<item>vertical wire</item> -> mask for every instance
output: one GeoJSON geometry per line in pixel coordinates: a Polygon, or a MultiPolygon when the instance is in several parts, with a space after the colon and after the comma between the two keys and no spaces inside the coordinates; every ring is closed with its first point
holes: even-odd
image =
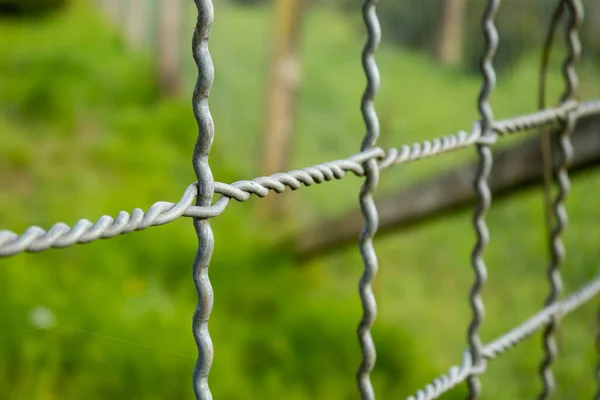
{"type": "MultiPolygon", "coordinates": [[[[198,68],[198,75],[193,97],[193,110],[198,126],[198,138],[194,149],[192,162],[198,183],[198,195],[196,199],[196,206],[210,206],[214,192],[214,181],[208,160],[214,134],[214,126],[208,103],[208,99],[214,78],[214,69],[208,46],[209,36],[214,17],[213,5],[211,0],[194,0],[198,11],[197,23],[194,33],[192,46],[194,59],[198,68]]],[[[193,218],[193,222],[198,238],[198,248],[193,265],[193,276],[198,296],[198,303],[193,318],[193,333],[198,352],[198,356],[193,375],[193,388],[197,400],[211,400],[212,396],[208,384],[208,376],[212,363],[214,351],[211,338],[208,329],[208,321],[213,305],[213,291],[208,275],[208,269],[214,246],[213,233],[208,219],[193,218]]]]}
{"type": "MultiPolygon", "coordinates": [[[[543,174],[544,220],[545,224],[544,239],[546,239],[553,226],[553,201],[552,197],[553,177],[553,168],[551,138],[551,131],[545,127],[539,129],[543,174]]],[[[564,13],[565,9],[566,0],[558,0],[552,15],[544,43],[540,65],[538,95],[538,109],[542,110],[546,108],[546,85],[549,62],[554,43],[554,39],[557,27],[564,13]]],[[[548,244],[548,256],[551,252],[549,241],[548,244]]]]}
{"type": "Polygon", "coordinates": [[[476,243],[472,252],[472,265],[475,275],[475,280],[470,292],[470,301],[473,313],[473,317],[468,329],[468,342],[473,365],[473,370],[467,380],[469,392],[468,398],[473,400],[479,398],[481,386],[478,376],[485,367],[485,361],[482,354],[483,346],[478,333],[484,317],[484,306],[481,296],[481,291],[487,279],[487,271],[483,256],[484,250],[489,240],[489,234],[485,219],[491,203],[491,192],[487,183],[493,162],[493,157],[488,143],[495,137],[492,130],[493,112],[489,99],[495,85],[496,77],[492,61],[498,45],[498,34],[494,22],[495,15],[500,4],[500,0],[488,0],[482,19],[482,31],[484,38],[484,50],[480,62],[480,69],[482,73],[483,83],[478,100],[478,107],[481,118],[482,141],[476,145],[479,158],[479,164],[474,186],[478,196],[478,203],[473,215],[473,223],[477,239],[476,243]]]}
{"type": "MultiPolygon", "coordinates": [[[[378,226],[378,214],[373,197],[373,193],[379,180],[379,172],[376,160],[372,159],[363,164],[366,178],[360,193],[360,200],[361,210],[365,220],[365,225],[359,237],[359,247],[364,263],[364,270],[359,283],[359,290],[363,311],[363,315],[358,327],[357,331],[362,353],[362,360],[357,372],[357,382],[362,400],[371,400],[375,398],[370,376],[376,362],[376,352],[370,330],[375,320],[377,311],[376,304],[372,288],[372,282],[378,270],[378,261],[372,241],[378,226]]],[[[361,103],[361,109],[366,128],[366,133],[361,146],[362,151],[366,150],[375,146],[380,130],[378,118],[374,106],[374,100],[380,85],[380,78],[374,55],[381,39],[381,30],[376,11],[377,0],[365,0],[362,7],[363,17],[367,31],[367,39],[362,54],[362,62],[367,80],[367,86],[364,92],[361,103]]]]}
{"type": "MultiPolygon", "coordinates": [[[[553,210],[555,225],[549,235],[551,253],[551,257],[548,269],[548,280],[550,288],[550,292],[546,300],[546,306],[550,306],[558,300],[563,288],[563,285],[559,269],[565,258],[565,251],[561,236],[568,224],[568,216],[564,204],[570,190],[570,183],[568,173],[568,168],[573,158],[573,149],[570,138],[576,124],[576,115],[570,111],[559,134],[559,148],[560,158],[557,169],[558,192],[554,201],[553,210]]],[[[583,17],[583,8],[580,0],[567,0],[568,21],[565,32],[568,50],[568,54],[562,66],[562,73],[565,84],[565,90],[562,96],[562,103],[575,99],[577,94],[578,78],[575,66],[581,55],[581,45],[578,33],[583,17]]],[[[545,356],[540,366],[540,373],[543,387],[538,399],[548,399],[555,388],[555,382],[551,367],[557,356],[557,348],[555,336],[559,323],[557,317],[553,317],[545,329],[543,335],[543,341],[545,356]]]]}

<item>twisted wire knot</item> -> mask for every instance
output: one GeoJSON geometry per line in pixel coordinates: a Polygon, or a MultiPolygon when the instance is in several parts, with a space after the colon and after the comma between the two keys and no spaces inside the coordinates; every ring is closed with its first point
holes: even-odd
{"type": "Polygon", "coordinates": [[[502,121],[494,121],[492,128],[494,135],[488,134],[486,138],[481,138],[481,121],[474,122],[470,132],[463,131],[418,143],[385,150],[379,147],[373,147],[345,159],[328,162],[302,169],[228,184],[220,182],[214,182],[214,192],[221,195],[211,206],[193,206],[198,190],[196,183],[189,185],[178,203],[164,202],[157,202],[145,212],[137,207],[130,214],[122,210],[115,218],[108,216],[101,216],[95,224],[87,219],[80,220],[72,228],[63,223],[56,223],[47,231],[37,226],[30,227],[20,235],[8,230],[0,230],[0,257],[12,256],[24,251],[33,252],[42,251],[52,247],[59,248],[111,237],[168,223],[180,217],[212,218],[221,214],[232,198],[241,202],[248,200],[254,194],[259,197],[265,197],[272,191],[281,194],[287,187],[292,190],[336,179],[341,179],[349,172],[361,177],[365,175],[363,164],[370,160],[376,160],[378,169],[382,170],[392,166],[423,159],[470,146],[474,144],[492,144],[497,138],[509,133],[526,130],[535,127],[555,123],[560,120],[568,121],[570,115],[579,118],[600,113],[600,101],[596,100],[580,103],[574,100],[570,100],[555,108],[543,110],[535,113],[502,121]]]}

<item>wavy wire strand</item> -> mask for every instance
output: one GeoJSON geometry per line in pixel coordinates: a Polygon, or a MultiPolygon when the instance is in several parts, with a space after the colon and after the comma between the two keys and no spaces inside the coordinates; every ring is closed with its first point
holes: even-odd
{"type": "MultiPolygon", "coordinates": [[[[47,231],[37,226],[31,226],[20,235],[8,230],[0,230],[0,257],[8,257],[23,252],[38,252],[53,248],[61,248],[107,238],[169,223],[183,216],[199,218],[212,218],[222,214],[232,199],[242,202],[248,200],[252,194],[263,198],[272,191],[279,193],[288,188],[295,190],[303,186],[309,186],[336,179],[342,179],[348,171],[357,176],[364,176],[363,163],[372,159],[377,160],[379,171],[392,166],[420,160],[474,145],[481,140],[480,123],[475,123],[471,132],[461,131],[457,133],[413,144],[385,150],[375,147],[342,160],[332,161],[301,169],[248,180],[243,180],[230,184],[214,182],[214,191],[221,195],[214,204],[207,206],[193,206],[198,190],[196,182],[188,186],[178,203],[160,201],[154,204],[145,212],[137,207],[131,214],[121,210],[116,218],[104,215],[94,223],[86,219],[80,220],[72,227],[60,222],[55,224],[47,231]]],[[[566,118],[568,113],[574,113],[578,118],[600,114],[600,99],[582,103],[568,102],[553,108],[501,121],[494,121],[492,128],[499,137],[531,129],[536,127],[552,125],[566,118]]]]}
{"type": "MultiPolygon", "coordinates": [[[[550,130],[543,126],[540,130],[540,146],[542,158],[543,184],[544,219],[545,227],[544,235],[551,231],[553,225],[552,198],[553,176],[553,163],[552,158],[551,135],[550,130]]],[[[564,13],[565,7],[565,0],[558,0],[552,15],[544,43],[541,59],[538,82],[538,109],[542,110],[546,108],[546,88],[548,69],[550,58],[554,44],[554,39],[557,27],[564,13]]],[[[550,246],[547,252],[551,253],[550,246]]]]}
{"type": "MultiPolygon", "coordinates": [[[[568,218],[564,202],[570,190],[570,183],[568,173],[568,169],[573,157],[573,149],[570,138],[574,130],[577,116],[573,113],[568,113],[559,135],[559,144],[560,158],[557,171],[558,191],[554,200],[553,211],[555,225],[549,235],[551,258],[548,270],[548,280],[550,288],[550,292],[546,300],[546,306],[554,304],[559,299],[563,286],[559,268],[564,263],[565,251],[561,237],[568,223],[568,218]]],[[[562,0],[568,12],[568,20],[565,32],[568,50],[562,69],[565,90],[561,100],[563,104],[575,100],[577,95],[578,79],[575,67],[581,53],[581,46],[578,33],[583,17],[583,8],[579,0],[562,0]]],[[[549,398],[555,387],[555,380],[551,368],[557,356],[557,346],[555,337],[559,323],[558,318],[554,317],[550,320],[543,333],[543,342],[545,354],[540,366],[540,374],[543,386],[539,398],[544,400],[549,398]]]]}
{"type": "MultiPolygon", "coordinates": [[[[193,56],[198,68],[198,75],[192,101],[194,114],[198,127],[198,136],[194,150],[192,162],[197,179],[198,193],[196,199],[196,207],[209,207],[212,201],[215,185],[208,159],[214,135],[214,126],[208,103],[210,92],[214,78],[214,69],[208,46],[210,32],[214,17],[214,8],[211,0],[195,0],[198,13],[197,22],[193,37],[193,56]]],[[[193,374],[193,387],[196,400],[212,400],[212,395],[209,388],[208,378],[214,355],[213,345],[208,329],[208,322],[213,304],[214,296],[208,273],[208,269],[214,246],[213,233],[208,219],[195,217],[193,223],[198,239],[198,249],[193,264],[193,277],[199,299],[193,317],[192,328],[194,337],[197,347],[198,355],[193,374]]]]}
{"type": "Polygon", "coordinates": [[[475,280],[470,292],[470,301],[473,313],[472,320],[468,328],[468,339],[470,355],[473,365],[467,381],[469,391],[468,398],[472,400],[478,399],[481,391],[481,386],[478,375],[484,371],[486,367],[482,352],[483,348],[478,332],[484,317],[485,310],[481,295],[482,289],[487,279],[487,271],[483,256],[484,250],[489,240],[489,232],[485,220],[486,215],[491,203],[491,193],[487,181],[492,168],[493,160],[490,145],[495,138],[493,131],[493,112],[489,99],[495,85],[496,77],[492,62],[498,45],[498,34],[494,22],[494,18],[501,0],[488,0],[482,19],[482,30],[485,43],[480,65],[483,78],[483,83],[478,101],[478,107],[481,118],[481,141],[476,145],[479,158],[479,165],[475,181],[475,188],[479,200],[473,215],[473,223],[477,239],[472,255],[472,265],[475,275],[475,280]]]}
{"type": "MultiPolygon", "coordinates": [[[[369,159],[362,164],[366,178],[360,193],[360,206],[365,219],[365,225],[360,235],[359,246],[364,263],[364,271],[359,282],[359,290],[363,311],[363,315],[358,327],[357,332],[362,354],[362,360],[357,372],[357,383],[362,400],[373,400],[375,397],[370,377],[376,361],[376,352],[370,330],[376,318],[377,309],[374,295],[372,289],[372,283],[378,269],[378,262],[372,241],[378,226],[378,215],[373,195],[379,180],[379,170],[376,159],[369,159]]],[[[367,151],[374,147],[378,139],[380,127],[374,104],[374,100],[380,85],[380,78],[375,59],[375,53],[381,39],[381,30],[376,11],[378,0],[365,0],[363,4],[363,17],[367,31],[367,39],[362,54],[362,62],[367,80],[367,86],[364,92],[361,103],[361,109],[366,128],[366,133],[361,146],[361,151],[367,151]]]]}

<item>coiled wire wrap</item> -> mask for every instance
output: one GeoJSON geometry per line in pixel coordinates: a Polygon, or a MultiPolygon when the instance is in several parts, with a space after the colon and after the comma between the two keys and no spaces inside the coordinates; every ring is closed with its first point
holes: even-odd
{"type": "MultiPolygon", "coordinates": [[[[214,192],[221,195],[211,206],[198,206],[193,204],[198,191],[197,183],[190,184],[179,201],[175,203],[162,201],[154,204],[145,212],[137,207],[131,214],[122,210],[115,218],[103,215],[94,223],[86,219],[81,219],[72,227],[61,222],[55,224],[47,231],[37,226],[31,226],[20,235],[8,230],[0,230],[0,257],[8,257],[24,252],[38,252],[53,248],[63,248],[78,244],[86,243],[169,223],[183,216],[207,219],[222,214],[232,198],[241,202],[248,200],[252,194],[263,198],[272,191],[279,193],[288,188],[295,190],[303,186],[309,186],[335,179],[342,179],[348,171],[357,176],[364,176],[363,163],[369,160],[377,160],[379,171],[393,166],[423,159],[471,146],[480,141],[480,123],[474,123],[471,132],[462,131],[443,137],[385,150],[377,147],[364,151],[342,160],[332,161],[301,169],[248,180],[243,180],[230,184],[214,182],[214,192]]],[[[568,102],[557,107],[502,121],[495,121],[492,127],[495,134],[500,137],[541,126],[550,126],[565,118],[568,112],[573,113],[577,118],[600,114],[600,99],[582,103],[568,102]]]]}

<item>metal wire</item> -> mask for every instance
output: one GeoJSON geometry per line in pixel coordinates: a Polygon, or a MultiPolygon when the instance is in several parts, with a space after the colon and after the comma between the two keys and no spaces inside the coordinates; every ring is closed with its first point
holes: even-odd
{"type": "Polygon", "coordinates": [[[468,398],[474,400],[480,398],[481,386],[478,374],[482,373],[486,367],[482,352],[483,348],[478,332],[484,317],[484,306],[481,296],[481,291],[487,279],[487,269],[482,255],[489,240],[489,234],[485,219],[486,215],[491,203],[491,193],[487,181],[492,168],[493,160],[490,145],[495,138],[492,130],[493,114],[489,99],[495,85],[496,77],[492,61],[498,45],[498,35],[494,23],[494,18],[501,0],[488,0],[482,19],[482,30],[485,43],[480,65],[483,78],[483,83],[478,102],[478,106],[481,117],[481,138],[489,140],[481,141],[476,145],[479,158],[478,170],[475,180],[475,188],[478,198],[478,203],[473,214],[473,223],[477,239],[472,255],[472,265],[475,275],[475,280],[470,292],[470,302],[473,313],[472,320],[468,328],[468,340],[473,366],[467,379],[469,392],[468,398]]]}
{"type": "MultiPolygon", "coordinates": [[[[600,293],[600,275],[588,284],[582,287],[567,298],[543,309],[520,325],[486,345],[482,349],[482,356],[487,360],[491,360],[513,348],[548,323],[552,318],[561,317],[571,312],[600,293]]],[[[448,373],[437,378],[423,389],[418,391],[407,400],[433,400],[460,384],[471,374],[474,368],[470,353],[470,351],[464,351],[461,365],[451,367],[448,373]]]]}
{"type": "MultiPolygon", "coordinates": [[[[559,135],[559,142],[560,158],[557,173],[558,189],[553,208],[555,226],[549,234],[551,254],[550,264],[548,268],[548,279],[550,287],[550,292],[546,300],[546,306],[551,305],[557,301],[562,291],[563,286],[559,269],[565,258],[565,251],[561,236],[567,225],[568,218],[564,203],[570,189],[570,183],[568,173],[568,168],[573,158],[573,150],[570,138],[576,123],[576,115],[569,113],[559,135]]],[[[574,101],[577,93],[578,80],[575,65],[581,54],[581,46],[578,34],[578,30],[583,18],[583,9],[579,0],[565,0],[567,11],[569,17],[566,30],[566,38],[568,50],[568,54],[563,64],[563,77],[565,84],[565,91],[562,97],[562,103],[574,101]]],[[[540,366],[540,371],[543,387],[539,397],[542,400],[548,399],[555,388],[555,382],[551,367],[557,356],[557,347],[555,336],[559,323],[556,317],[551,319],[544,331],[543,340],[545,355],[540,366]]]]}
{"type": "MultiPolygon", "coordinates": [[[[542,158],[543,186],[543,199],[545,228],[544,233],[544,240],[553,227],[553,214],[552,209],[553,201],[552,197],[553,179],[553,168],[551,141],[551,135],[550,130],[541,127],[539,131],[540,141],[540,146],[542,158]]],[[[551,55],[554,45],[554,39],[557,29],[565,10],[565,0],[558,0],[551,17],[543,47],[539,73],[538,88],[538,109],[542,109],[546,108],[546,89],[548,69],[551,55]]],[[[551,257],[550,243],[548,243],[548,253],[551,257]]]]}
{"type": "MultiPolygon", "coordinates": [[[[193,37],[193,54],[199,71],[192,102],[198,128],[198,136],[193,155],[193,164],[197,182],[188,186],[178,203],[156,202],[145,212],[137,207],[131,214],[121,210],[117,217],[101,216],[95,224],[83,218],[72,227],[62,223],[55,224],[48,231],[36,226],[29,227],[20,235],[8,230],[0,231],[0,257],[7,257],[23,252],[35,252],[103,239],[171,222],[183,216],[192,217],[198,240],[198,248],[193,264],[193,276],[198,295],[198,303],[194,314],[192,328],[198,351],[193,377],[193,389],[197,399],[212,400],[208,379],[214,355],[208,324],[214,298],[208,272],[214,241],[209,219],[222,214],[232,198],[243,203],[252,196],[265,197],[272,191],[279,193],[335,179],[341,179],[349,172],[366,178],[360,193],[361,210],[365,218],[365,226],[358,241],[365,267],[358,286],[364,313],[357,329],[362,353],[362,361],[357,372],[357,382],[362,399],[375,399],[370,377],[376,361],[376,354],[371,332],[377,310],[371,285],[379,267],[373,243],[378,224],[378,215],[373,197],[379,178],[379,171],[389,167],[427,158],[474,145],[480,159],[474,187],[479,199],[472,222],[478,239],[471,255],[475,281],[470,292],[470,299],[473,315],[468,331],[469,349],[463,353],[462,364],[453,368],[408,399],[435,399],[462,382],[467,381],[470,399],[478,399],[481,389],[478,376],[486,370],[486,362],[506,352],[542,327],[546,327],[544,334],[545,357],[539,369],[544,385],[540,398],[547,399],[555,387],[551,367],[556,355],[555,335],[559,318],[570,312],[600,292],[600,276],[564,300],[558,300],[563,286],[558,270],[564,259],[564,247],[560,238],[568,222],[564,204],[570,185],[567,170],[573,154],[570,138],[578,118],[591,115],[600,115],[600,99],[581,103],[575,100],[578,81],[575,66],[581,52],[578,30],[583,17],[583,8],[580,0],[561,0],[570,14],[566,32],[568,53],[562,69],[565,89],[560,106],[501,121],[495,121],[489,101],[496,79],[492,61],[499,41],[493,19],[501,0],[488,0],[482,19],[482,28],[485,44],[480,66],[484,80],[477,104],[482,120],[474,123],[470,132],[463,131],[443,137],[385,150],[376,146],[380,128],[373,102],[381,83],[375,59],[375,52],[381,40],[381,31],[376,12],[377,0],[363,0],[363,16],[367,31],[367,40],[361,57],[368,82],[361,103],[361,109],[366,126],[366,133],[361,146],[361,152],[350,157],[284,173],[226,184],[214,181],[208,159],[214,135],[214,127],[208,104],[208,100],[214,77],[214,69],[208,47],[209,36],[214,17],[212,0],[195,0],[199,15],[193,37]],[[480,293],[488,276],[482,255],[490,237],[484,218],[491,204],[491,194],[487,182],[493,163],[490,147],[500,137],[538,127],[549,127],[560,126],[559,145],[561,158],[557,173],[558,191],[553,207],[556,224],[549,236],[552,255],[548,271],[550,290],[544,309],[517,327],[483,347],[479,336],[479,329],[485,313],[480,293]],[[213,203],[215,192],[221,196],[213,203]]],[[[595,398],[600,400],[600,360],[595,368],[599,387],[595,398]]],[[[600,331],[595,339],[600,355],[600,331]]]]}
{"type": "MultiPolygon", "coordinates": [[[[363,162],[363,168],[366,178],[360,193],[360,202],[361,210],[365,219],[365,226],[360,235],[359,242],[359,247],[364,263],[364,271],[359,282],[359,290],[363,311],[363,315],[357,329],[358,337],[362,353],[362,360],[357,372],[357,383],[362,400],[374,400],[375,396],[370,378],[370,374],[374,367],[376,360],[376,351],[370,330],[376,318],[377,308],[375,298],[371,286],[378,269],[378,262],[373,243],[373,239],[378,226],[378,214],[373,195],[379,180],[379,168],[375,159],[370,159],[363,162]]],[[[364,92],[361,103],[361,109],[366,128],[366,133],[361,146],[361,152],[370,150],[376,145],[380,129],[379,122],[374,105],[374,100],[380,86],[380,77],[375,58],[375,52],[381,40],[381,30],[376,11],[378,0],[365,0],[362,7],[363,17],[367,32],[367,40],[362,53],[362,62],[367,80],[367,86],[364,92]]]]}
{"type": "MultiPolygon", "coordinates": [[[[53,248],[62,248],[90,242],[169,223],[183,216],[207,219],[221,215],[232,199],[242,202],[248,200],[252,194],[263,198],[273,191],[281,194],[287,188],[295,190],[303,186],[309,186],[336,179],[342,179],[348,171],[357,176],[364,176],[363,163],[369,160],[377,160],[379,171],[392,166],[420,160],[474,145],[481,140],[480,123],[476,122],[470,132],[463,131],[443,137],[385,150],[375,147],[341,160],[332,161],[301,169],[248,180],[243,180],[229,184],[218,182],[214,182],[214,192],[221,195],[212,206],[197,206],[193,205],[198,190],[197,183],[189,184],[178,203],[160,201],[154,204],[145,212],[141,209],[137,208],[130,214],[122,210],[115,218],[103,215],[94,223],[86,219],[80,220],[72,227],[61,222],[55,224],[47,231],[37,226],[31,226],[20,235],[8,230],[0,230],[0,257],[8,257],[24,252],[38,252],[53,248]]],[[[572,113],[578,118],[600,114],[600,99],[581,103],[567,102],[559,106],[518,117],[494,122],[492,128],[498,138],[542,126],[550,126],[566,118],[567,113],[572,113]]]]}
{"type": "MultiPolygon", "coordinates": [[[[194,0],[199,14],[193,37],[193,54],[198,70],[198,75],[192,101],[194,113],[198,127],[198,136],[193,154],[193,165],[197,180],[198,193],[196,199],[196,207],[209,207],[212,201],[215,185],[208,159],[214,136],[214,126],[208,103],[208,99],[214,78],[214,69],[208,46],[210,32],[214,17],[213,5],[211,0],[194,0]]],[[[213,252],[214,242],[213,233],[208,219],[195,217],[193,223],[198,239],[198,249],[193,264],[193,275],[198,297],[198,302],[193,317],[192,328],[194,337],[197,347],[198,355],[193,374],[193,389],[197,400],[213,400],[208,383],[208,377],[212,364],[214,353],[213,345],[208,329],[208,322],[212,308],[214,299],[212,287],[208,275],[209,263],[213,252]]]]}

